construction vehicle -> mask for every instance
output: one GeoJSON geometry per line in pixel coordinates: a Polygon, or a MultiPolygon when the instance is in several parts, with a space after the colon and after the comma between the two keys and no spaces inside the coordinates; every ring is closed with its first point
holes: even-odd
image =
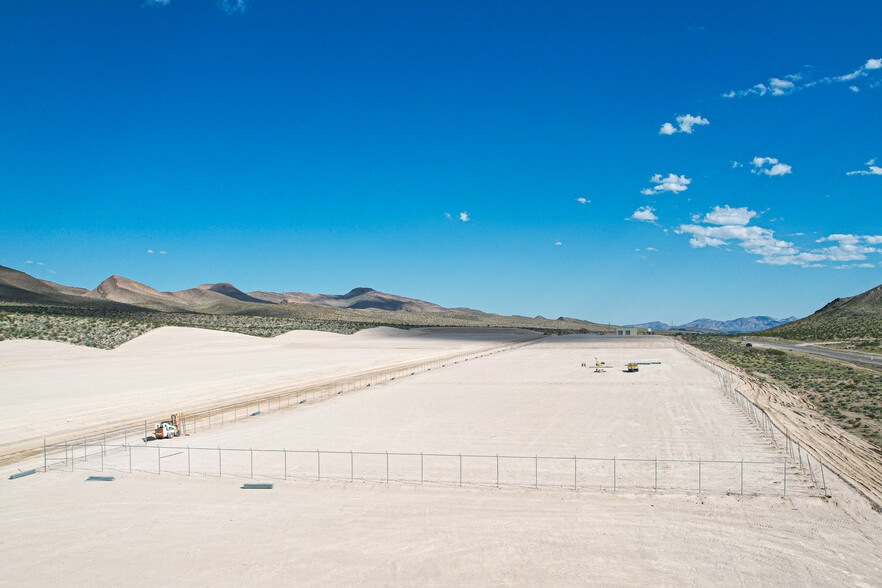
{"type": "Polygon", "coordinates": [[[174,413],[169,420],[156,423],[154,427],[154,437],[157,439],[166,439],[174,437],[178,437],[186,433],[184,424],[183,413],[174,413]]]}
{"type": "Polygon", "coordinates": [[[632,362],[627,364],[627,372],[637,372],[639,371],[639,367],[637,363],[636,362],[632,362]]]}

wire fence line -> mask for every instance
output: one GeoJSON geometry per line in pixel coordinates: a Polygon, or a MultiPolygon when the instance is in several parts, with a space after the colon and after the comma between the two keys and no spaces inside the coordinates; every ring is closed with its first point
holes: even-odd
{"type": "MultiPolygon", "coordinates": [[[[478,350],[367,371],[363,373],[225,404],[202,410],[183,414],[183,428],[187,434],[232,422],[243,420],[263,414],[296,408],[302,405],[329,399],[342,394],[430,371],[466,362],[532,344],[538,338],[533,338],[478,350]]],[[[154,439],[152,424],[158,421],[168,420],[171,413],[176,411],[170,410],[165,416],[149,418],[123,426],[78,436],[52,443],[43,442],[44,472],[48,466],[48,457],[71,445],[104,446],[115,441],[130,447],[134,441],[145,444],[154,439]]]]}
{"type": "Polygon", "coordinates": [[[91,445],[86,442],[67,446],[63,454],[50,454],[48,471],[91,471],[191,476],[195,475],[249,479],[302,480],[424,484],[508,488],[567,489],[581,491],[621,491],[732,495],[821,496],[809,478],[787,461],[676,459],[566,456],[451,453],[385,452],[197,447],[160,444],[148,445],[91,445]]]}
{"type": "Polygon", "coordinates": [[[784,452],[786,458],[796,465],[800,472],[804,473],[811,479],[812,484],[823,491],[823,496],[829,497],[823,460],[805,448],[798,439],[793,439],[788,429],[781,429],[769,416],[765,410],[750,400],[734,387],[734,381],[738,376],[731,369],[708,360],[694,352],[691,348],[675,341],[675,345],[679,350],[704,367],[715,373],[719,378],[721,388],[733,402],[760,430],[774,445],[778,449],[784,452]]]}

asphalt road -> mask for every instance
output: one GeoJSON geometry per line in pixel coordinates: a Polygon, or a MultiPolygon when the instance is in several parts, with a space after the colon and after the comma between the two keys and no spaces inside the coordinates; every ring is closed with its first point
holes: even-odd
{"type": "Polygon", "coordinates": [[[806,345],[790,345],[760,341],[747,341],[756,346],[786,350],[818,355],[859,363],[882,367],[882,353],[877,355],[854,353],[840,350],[828,349],[806,345]]]}

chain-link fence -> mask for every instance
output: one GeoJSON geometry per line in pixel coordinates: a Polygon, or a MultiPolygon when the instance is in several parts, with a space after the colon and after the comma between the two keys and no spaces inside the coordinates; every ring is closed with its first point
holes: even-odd
{"type": "Polygon", "coordinates": [[[90,471],[189,476],[195,475],[284,481],[301,479],[470,486],[607,491],[670,492],[689,494],[815,496],[821,495],[812,479],[790,461],[676,459],[525,455],[499,455],[387,452],[193,447],[161,443],[150,445],[109,445],[84,443],[69,444],[62,454],[51,454],[49,471],[90,471]]]}

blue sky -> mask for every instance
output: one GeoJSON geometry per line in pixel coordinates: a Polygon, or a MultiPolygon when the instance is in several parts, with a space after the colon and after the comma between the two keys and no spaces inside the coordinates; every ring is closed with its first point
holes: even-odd
{"type": "Polygon", "coordinates": [[[834,297],[859,293],[882,282],[882,55],[880,2],[754,2],[713,6],[708,3],[460,2],[337,2],[173,0],[50,1],[0,3],[0,263],[65,284],[91,287],[115,273],[167,290],[226,280],[244,289],[341,293],[359,285],[436,302],[508,314],[568,316],[615,323],[808,314],[834,297]]]}

